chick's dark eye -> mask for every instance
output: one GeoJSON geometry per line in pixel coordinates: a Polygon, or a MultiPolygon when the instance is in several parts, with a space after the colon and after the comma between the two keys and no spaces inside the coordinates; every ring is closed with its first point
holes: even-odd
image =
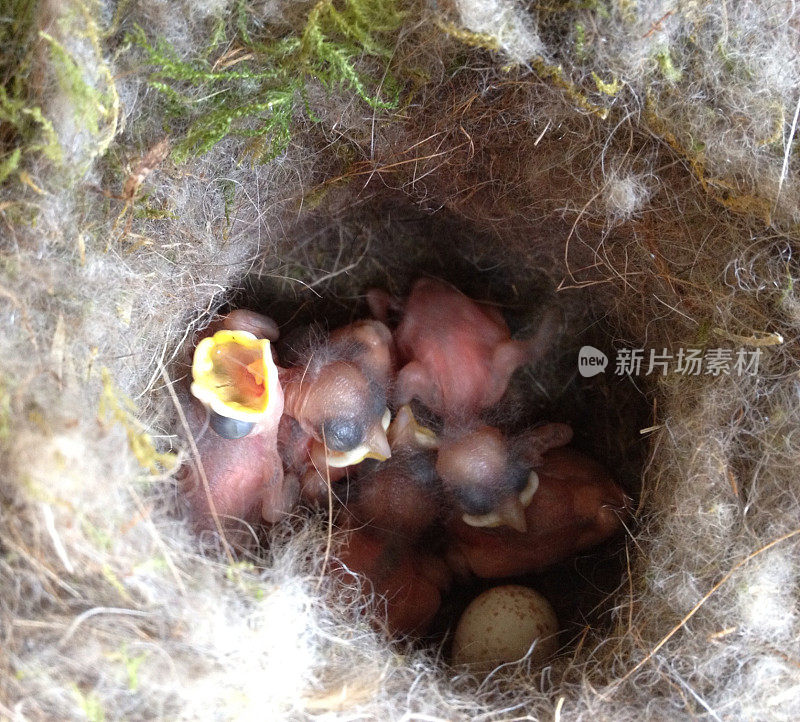
{"type": "Polygon", "coordinates": [[[524,490],[528,484],[530,473],[530,468],[520,464],[515,464],[510,467],[507,472],[508,478],[508,485],[514,492],[520,492],[524,490]]]}
{"type": "Polygon", "coordinates": [[[251,431],[255,424],[251,422],[242,421],[223,416],[211,410],[210,415],[210,426],[219,436],[230,440],[243,438],[251,431]]]}
{"type": "Polygon", "coordinates": [[[363,442],[365,435],[365,428],[362,424],[353,419],[329,419],[323,423],[324,443],[330,450],[344,452],[351,451],[357,447],[363,442]]]}
{"type": "Polygon", "coordinates": [[[490,513],[495,507],[497,501],[495,492],[491,489],[484,487],[466,485],[457,487],[455,490],[456,495],[464,511],[472,515],[484,515],[490,513]]]}

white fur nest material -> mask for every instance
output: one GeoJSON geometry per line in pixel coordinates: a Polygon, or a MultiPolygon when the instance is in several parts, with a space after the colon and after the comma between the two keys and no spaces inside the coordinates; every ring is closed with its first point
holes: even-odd
{"type": "MultiPolygon", "coordinates": [[[[34,154],[0,193],[0,336],[0,717],[22,720],[341,718],[345,719],[800,720],[800,425],[798,248],[798,164],[795,140],[800,82],[800,12],[789,2],[515,3],[508,0],[460,0],[449,6],[413,7],[398,54],[424,70],[422,87],[397,116],[361,107],[346,88],[308,91],[318,126],[299,118],[289,147],[268,164],[241,163],[239,141],[229,140],[180,167],[166,160],[143,181],[151,205],[169,211],[159,218],[121,215],[124,205],[99,191],[119,192],[131,165],[164,136],[161,99],[101,31],[118,20],[169,40],[183,56],[202,43],[215,19],[235,10],[232,0],[141,0],[117,3],[41,2],[38,18],[105,103],[91,125],[42,57],[36,91],[64,153],[58,166],[34,154]],[[389,644],[343,601],[323,574],[326,526],[316,517],[276,528],[268,550],[231,566],[221,548],[200,545],[181,518],[173,479],[155,454],[181,442],[166,376],[185,337],[238,290],[264,284],[287,300],[312,290],[333,297],[359,293],[396,260],[411,274],[416,249],[436,247],[421,233],[386,220],[385,208],[416,218],[445,218],[467,264],[479,270],[506,253],[519,253],[556,286],[577,333],[598,322],[608,347],[742,346],[764,350],[758,376],[671,376],[639,382],[651,428],[639,443],[645,459],[635,529],[626,542],[627,567],[599,617],[544,671],[513,665],[481,683],[454,673],[434,651],[389,644]],[[333,183],[322,202],[318,196],[348,153],[364,163],[354,181],[333,183]]],[[[597,432],[597,447],[617,459],[628,452],[612,438],[635,422],[630,408],[608,409],[609,429],[597,432]]],[[[291,25],[311,6],[257,1],[245,4],[250,15],[291,25]]]]}

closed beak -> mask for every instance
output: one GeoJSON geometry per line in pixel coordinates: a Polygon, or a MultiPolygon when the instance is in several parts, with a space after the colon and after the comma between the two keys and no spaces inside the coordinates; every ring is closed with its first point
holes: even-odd
{"type": "Polygon", "coordinates": [[[369,450],[367,456],[378,460],[383,461],[391,457],[391,448],[385,431],[382,425],[378,423],[369,429],[367,434],[366,445],[369,450]]]}
{"type": "Polygon", "coordinates": [[[521,533],[525,533],[527,529],[523,503],[515,496],[508,498],[501,503],[497,510],[497,515],[501,525],[506,525],[521,533]]]}

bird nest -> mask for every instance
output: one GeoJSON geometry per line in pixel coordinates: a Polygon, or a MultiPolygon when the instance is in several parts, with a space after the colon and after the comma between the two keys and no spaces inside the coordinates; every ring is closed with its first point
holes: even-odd
{"type": "Polygon", "coordinates": [[[119,3],[12,0],[0,21],[0,178],[2,374],[0,378],[0,715],[15,719],[227,719],[250,718],[487,719],[798,718],[800,714],[797,509],[797,234],[797,15],[767,3],[636,6],[626,2],[538,3],[468,0],[436,4],[351,0],[294,3],[136,0],[119,3]],[[363,315],[370,286],[402,295],[420,275],[434,275],[503,308],[515,333],[526,334],[547,305],[561,308],[566,324],[546,360],[512,380],[518,407],[504,409],[520,426],[544,419],[571,423],[578,446],[606,464],[635,503],[625,535],[524,581],[549,595],[561,620],[560,651],[542,667],[524,659],[479,678],[449,666],[447,645],[453,620],[482,582],[447,600],[431,639],[390,640],[377,624],[380,602],[336,584],[328,575],[336,540],[325,509],[253,531],[251,543],[234,550],[215,535],[197,536],[186,520],[175,473],[192,452],[176,401],[186,346],[216,313],[242,305],[269,314],[287,331],[312,322],[334,327],[363,315]],[[585,346],[609,359],[603,374],[583,375],[577,359],[585,346]]]}

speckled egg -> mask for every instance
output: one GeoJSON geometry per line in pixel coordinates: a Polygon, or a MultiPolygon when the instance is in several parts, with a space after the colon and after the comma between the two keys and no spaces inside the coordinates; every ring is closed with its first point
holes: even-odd
{"type": "Polygon", "coordinates": [[[549,602],[538,592],[520,585],[504,585],[487,590],[472,601],[462,615],[458,623],[453,641],[452,656],[453,663],[467,665],[474,671],[489,671],[500,664],[521,659],[535,642],[530,658],[532,664],[540,664],[557,650],[558,620],[549,602]]]}

